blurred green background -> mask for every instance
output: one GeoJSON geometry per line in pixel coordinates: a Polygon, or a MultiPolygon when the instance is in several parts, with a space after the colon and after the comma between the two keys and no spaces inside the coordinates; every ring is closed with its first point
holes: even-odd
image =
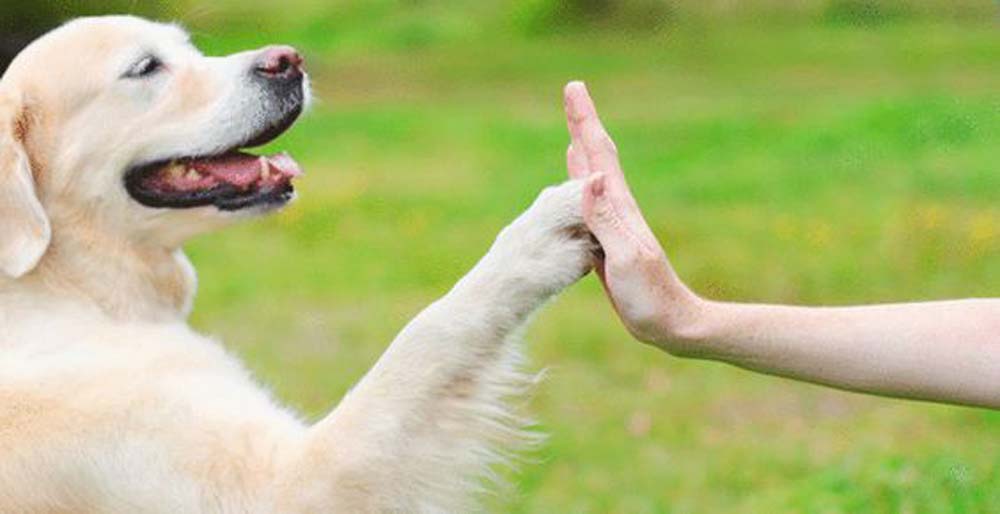
{"type": "MultiPolygon", "coordinates": [[[[294,44],[306,54],[318,102],[310,114],[274,147],[291,150],[307,168],[298,203],[277,216],[198,240],[188,248],[202,279],[193,324],[224,339],[280,397],[313,417],[323,414],[365,372],[408,319],[451,286],[487,248],[494,234],[545,186],[563,180],[565,144],[560,91],[566,80],[588,81],[642,204],[680,272],[696,291],[713,298],[752,301],[835,304],[997,295],[1000,281],[1000,40],[996,2],[817,0],[739,2],[730,0],[326,1],[319,0],[179,2],[43,2],[8,11],[4,19],[25,34],[70,12],[133,11],[182,21],[208,53],[223,53],[278,42],[294,44]]],[[[591,276],[543,312],[526,336],[533,363],[551,371],[529,406],[551,440],[511,475],[514,486],[488,499],[497,513],[1000,513],[1000,413],[866,397],[760,376],[718,364],[679,360],[633,342],[619,325],[591,276]]]]}

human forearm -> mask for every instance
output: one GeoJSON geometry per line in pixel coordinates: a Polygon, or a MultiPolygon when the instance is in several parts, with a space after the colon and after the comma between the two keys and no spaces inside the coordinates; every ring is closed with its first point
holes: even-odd
{"type": "Polygon", "coordinates": [[[657,340],[650,342],[676,354],[724,361],[748,369],[851,390],[890,396],[1000,408],[1000,299],[986,299],[856,307],[804,307],[699,302],[698,316],[685,325],[666,328],[657,340]]]}
{"type": "Polygon", "coordinates": [[[602,125],[585,86],[574,82],[566,87],[566,111],[572,142],[567,155],[567,168],[571,177],[586,180],[582,210],[588,227],[602,245],[605,256],[596,269],[611,300],[626,327],[637,339],[652,343],[673,354],[726,361],[745,368],[842,388],[884,395],[1000,408],[1000,300],[979,300],[837,308],[817,308],[719,303],[703,300],[689,290],[673,270],[657,238],[650,229],[630,191],[619,162],[616,147],[602,125]]]}

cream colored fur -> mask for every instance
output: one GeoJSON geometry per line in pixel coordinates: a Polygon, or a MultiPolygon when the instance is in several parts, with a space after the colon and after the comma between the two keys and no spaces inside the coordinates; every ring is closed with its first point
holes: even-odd
{"type": "Polygon", "coordinates": [[[324,420],[309,426],[274,401],[218,342],[195,333],[185,324],[195,287],[195,273],[179,248],[187,238],[248,216],[225,214],[211,207],[178,210],[145,208],[130,199],[121,184],[127,166],[175,153],[220,150],[245,137],[248,126],[259,121],[261,93],[244,83],[242,72],[255,53],[208,59],[196,51],[178,28],[126,17],[77,20],[45,36],[22,53],[0,83],[0,514],[125,513],[463,513],[476,512],[475,497],[494,464],[526,440],[521,421],[506,405],[531,382],[521,372],[515,334],[533,311],[590,270],[592,242],[580,223],[580,184],[570,183],[546,190],[523,215],[502,231],[483,259],[446,295],[422,312],[405,328],[367,375],[324,420]],[[170,73],[149,82],[121,81],[119,73],[146,50],[164,54],[170,73]]]}

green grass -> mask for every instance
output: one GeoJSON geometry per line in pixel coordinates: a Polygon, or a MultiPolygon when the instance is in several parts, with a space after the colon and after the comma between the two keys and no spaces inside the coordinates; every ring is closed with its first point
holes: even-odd
{"type": "MultiPolygon", "coordinates": [[[[529,203],[541,187],[563,180],[564,130],[559,89],[568,79],[587,79],[614,136],[638,197],[681,274],[703,295],[734,300],[828,304],[996,295],[1000,286],[1000,66],[1000,41],[995,20],[922,17],[860,27],[813,18],[796,21],[680,19],[662,31],[627,37],[605,30],[531,38],[506,28],[504,15],[464,18],[431,2],[409,8],[433,11],[427,18],[388,8],[393,2],[355,3],[296,21],[296,17],[240,18],[225,9],[192,17],[199,40],[209,51],[222,52],[282,40],[306,50],[319,100],[310,115],[277,146],[292,150],[308,169],[297,204],[278,216],[201,239],[188,248],[202,280],[193,322],[202,330],[222,336],[283,399],[312,416],[320,416],[363,374],[407,320],[451,285],[486,249],[495,233],[529,203]]],[[[617,323],[592,276],[543,312],[526,337],[534,365],[552,370],[530,405],[551,440],[514,478],[515,489],[490,500],[498,513],[991,513],[1000,510],[1000,413],[853,395],[761,376],[716,364],[679,360],[633,342],[617,323]]]]}

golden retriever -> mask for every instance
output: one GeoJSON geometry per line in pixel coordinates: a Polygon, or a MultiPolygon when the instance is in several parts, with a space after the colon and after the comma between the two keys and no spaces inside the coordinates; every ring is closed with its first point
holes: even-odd
{"type": "Polygon", "coordinates": [[[515,332],[537,307],[590,271],[594,247],[580,220],[580,185],[573,182],[547,189],[524,214],[502,231],[486,255],[453,289],[410,322],[371,370],[326,418],[310,426],[275,402],[217,342],[197,334],[185,324],[197,281],[180,247],[189,237],[278,209],[291,201],[298,165],[288,155],[256,156],[242,151],[271,141],[291,126],[309,101],[308,81],[301,58],[291,47],[273,47],[222,57],[203,57],[180,28],[131,17],[106,17],[74,20],[34,42],[17,57],[0,83],[0,512],[7,514],[102,513],[464,513],[476,511],[476,492],[492,466],[524,438],[522,425],[505,404],[529,382],[520,372],[515,332]]]}

